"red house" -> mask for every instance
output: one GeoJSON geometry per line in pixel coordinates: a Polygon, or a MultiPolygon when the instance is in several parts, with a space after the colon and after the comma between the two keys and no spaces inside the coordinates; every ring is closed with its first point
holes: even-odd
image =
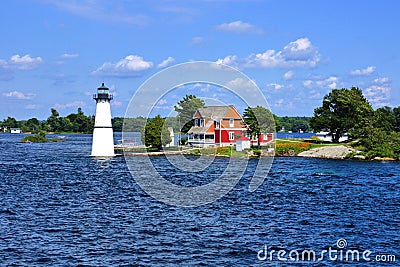
{"type": "MultiPolygon", "coordinates": [[[[194,125],[188,132],[189,135],[188,140],[189,145],[202,147],[213,146],[225,146],[234,145],[238,139],[247,138],[247,129],[241,116],[234,106],[206,106],[197,110],[193,117],[194,125]]],[[[262,134],[259,138],[262,145],[272,141],[273,137],[273,134],[262,134]]],[[[252,144],[257,144],[257,139],[251,139],[252,144]]]]}

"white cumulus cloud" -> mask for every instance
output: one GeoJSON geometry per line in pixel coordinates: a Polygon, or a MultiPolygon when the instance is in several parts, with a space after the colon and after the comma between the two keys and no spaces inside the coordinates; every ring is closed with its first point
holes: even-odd
{"type": "Polygon", "coordinates": [[[339,78],[335,76],[331,76],[327,78],[322,78],[318,77],[316,78],[303,81],[303,85],[304,87],[309,89],[314,88],[319,88],[323,89],[327,88],[332,89],[338,88],[339,78]]]}
{"type": "Polygon", "coordinates": [[[377,78],[373,80],[374,83],[379,84],[384,84],[389,82],[389,79],[387,77],[383,77],[381,78],[377,78]]]}
{"type": "Polygon", "coordinates": [[[40,57],[32,57],[28,54],[21,56],[18,54],[11,56],[9,60],[8,61],[6,60],[0,59],[0,68],[6,69],[23,70],[29,70],[33,69],[37,67],[41,64],[43,63],[43,59],[40,57]]]}
{"type": "Polygon", "coordinates": [[[368,66],[367,68],[363,69],[358,69],[350,71],[350,75],[357,76],[366,76],[370,75],[375,71],[376,67],[374,66],[368,66]]]}
{"type": "Polygon", "coordinates": [[[272,49],[266,50],[265,52],[251,55],[246,59],[245,67],[251,67],[274,68],[274,67],[281,68],[308,67],[315,67],[320,60],[320,54],[318,48],[311,44],[308,38],[301,38],[291,42],[287,45],[280,51],[276,51],[272,49]]]}
{"type": "MultiPolygon", "coordinates": [[[[291,68],[314,67],[318,64],[321,58],[318,48],[313,45],[308,38],[300,38],[284,46],[282,50],[278,51],[271,49],[269,49],[262,53],[252,54],[244,58],[239,58],[235,55],[229,55],[223,58],[219,58],[216,62],[218,64],[224,64],[241,68],[291,68]]],[[[295,73],[291,70],[285,73],[283,77],[286,80],[291,79],[295,73]]]]}
{"type": "Polygon", "coordinates": [[[274,107],[281,107],[284,103],[285,102],[284,99],[280,99],[274,103],[274,107]]]}
{"type": "Polygon", "coordinates": [[[34,98],[35,95],[30,93],[28,94],[24,94],[23,92],[15,91],[9,91],[11,92],[3,93],[3,96],[12,98],[21,99],[25,99],[23,100],[30,99],[34,98]]]}
{"type": "Polygon", "coordinates": [[[236,55],[229,55],[224,58],[220,59],[219,59],[214,63],[220,64],[229,65],[231,66],[236,65],[237,57],[236,55]]]}
{"type": "Polygon", "coordinates": [[[383,106],[388,105],[387,101],[389,100],[390,96],[390,87],[386,85],[372,85],[366,89],[365,92],[366,97],[372,105],[377,106],[383,106]]]}
{"type": "Polygon", "coordinates": [[[286,71],[288,72],[284,73],[283,77],[285,80],[289,80],[294,76],[294,72],[290,70],[291,71],[286,71]]]}
{"type": "Polygon", "coordinates": [[[312,88],[313,82],[312,80],[306,80],[304,81],[303,82],[303,86],[306,88],[312,88]]]}
{"type": "Polygon", "coordinates": [[[225,85],[227,88],[238,89],[257,89],[257,87],[253,81],[247,79],[239,78],[235,78],[235,79],[230,81],[225,85]]]}
{"type": "Polygon", "coordinates": [[[142,57],[135,55],[129,55],[115,63],[107,62],[97,69],[91,73],[94,75],[99,75],[119,77],[129,77],[142,75],[144,71],[145,71],[153,67],[153,63],[149,61],[145,61],[142,57]]]}
{"type": "Polygon", "coordinates": [[[156,66],[159,68],[164,68],[170,65],[175,62],[175,59],[173,57],[169,56],[168,58],[164,60],[156,66]]]}
{"type": "Polygon", "coordinates": [[[389,83],[389,79],[385,77],[386,78],[377,78],[373,80],[373,84],[365,89],[365,95],[371,104],[378,107],[379,106],[383,106],[388,105],[388,101],[390,98],[391,91],[389,83]]]}
{"type": "Polygon", "coordinates": [[[279,90],[284,88],[284,86],[280,84],[275,83],[271,83],[266,85],[268,89],[269,88],[273,88],[275,90],[279,90]]]}
{"type": "Polygon", "coordinates": [[[235,21],[228,23],[223,23],[219,25],[216,26],[216,29],[219,30],[228,32],[239,33],[257,33],[259,34],[263,32],[262,29],[259,28],[254,25],[238,20],[239,21],[235,21]]]}

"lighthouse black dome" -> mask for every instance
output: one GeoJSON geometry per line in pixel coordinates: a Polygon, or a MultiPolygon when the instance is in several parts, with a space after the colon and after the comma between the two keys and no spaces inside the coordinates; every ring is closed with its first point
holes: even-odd
{"type": "Polygon", "coordinates": [[[93,98],[94,100],[95,98],[96,102],[101,101],[109,101],[113,99],[113,95],[111,94],[109,94],[109,88],[104,85],[104,83],[103,82],[101,86],[97,88],[97,94],[94,94],[93,98]]]}

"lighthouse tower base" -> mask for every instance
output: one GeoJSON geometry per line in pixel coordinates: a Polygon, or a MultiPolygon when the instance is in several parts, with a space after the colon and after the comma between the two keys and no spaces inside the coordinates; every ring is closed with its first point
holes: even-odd
{"type": "Polygon", "coordinates": [[[113,130],[110,126],[110,128],[97,128],[95,127],[93,132],[92,149],[91,156],[96,157],[114,157],[115,155],[114,151],[113,130]]]}

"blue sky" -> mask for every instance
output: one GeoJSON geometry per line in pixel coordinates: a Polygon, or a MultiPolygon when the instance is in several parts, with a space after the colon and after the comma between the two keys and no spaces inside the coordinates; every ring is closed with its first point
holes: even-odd
{"type": "MultiPolygon", "coordinates": [[[[138,87],[154,74],[170,65],[197,60],[223,63],[237,68],[254,80],[262,91],[274,113],[281,116],[312,115],[314,108],[320,105],[323,96],[333,88],[359,86],[375,108],[385,105],[400,106],[400,17],[398,13],[400,2],[395,0],[374,0],[330,1],[310,0],[242,1],[208,0],[190,1],[64,0],[12,0],[2,2],[0,13],[0,100],[0,119],[10,116],[20,119],[36,118],[45,119],[50,115],[50,108],[54,107],[64,116],[76,111],[80,106],[86,114],[95,114],[95,103],[91,96],[103,81],[113,92],[112,116],[123,116],[130,100],[138,87]]],[[[181,95],[170,95],[158,103],[160,113],[167,115],[181,95]]],[[[197,91],[204,97],[219,96],[221,101],[233,100],[216,89],[197,91]]],[[[196,85],[187,90],[176,90],[181,94],[196,93],[196,85]]]]}

